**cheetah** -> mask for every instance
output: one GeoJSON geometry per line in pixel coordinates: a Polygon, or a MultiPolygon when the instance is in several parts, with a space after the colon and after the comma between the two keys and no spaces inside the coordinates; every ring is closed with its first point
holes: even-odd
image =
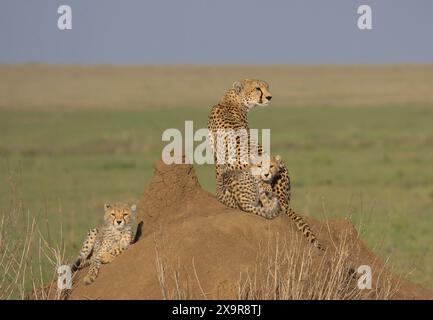
{"type": "Polygon", "coordinates": [[[224,170],[217,180],[217,190],[216,195],[218,200],[229,207],[256,214],[267,219],[272,219],[276,217],[280,211],[278,199],[274,198],[273,199],[269,198],[267,193],[259,189],[260,180],[254,177],[249,170],[224,170]]]}
{"type": "MultiPolygon", "coordinates": [[[[216,163],[216,179],[218,182],[220,176],[224,170],[247,170],[249,167],[249,161],[241,161],[244,154],[249,159],[253,152],[253,148],[257,147],[257,155],[263,155],[262,146],[252,139],[250,140],[247,113],[256,106],[266,106],[270,103],[272,96],[269,90],[269,85],[265,81],[246,79],[241,81],[236,81],[233,85],[221,99],[218,104],[212,107],[208,120],[209,141],[216,163]],[[226,146],[222,147],[218,142],[220,132],[227,133],[227,138],[236,141],[235,158],[230,158],[226,146]],[[242,138],[233,132],[242,131],[247,135],[248,143],[244,144],[240,142],[242,138]],[[219,163],[222,159],[225,163],[219,163]]],[[[273,185],[274,192],[281,202],[288,206],[290,201],[290,179],[286,170],[282,167],[280,174],[274,178],[273,185]]]]}
{"type": "Polygon", "coordinates": [[[248,156],[250,144],[245,145],[240,143],[240,138],[232,135],[238,130],[245,130],[248,135],[248,142],[254,142],[250,141],[248,132],[249,128],[247,116],[247,113],[256,106],[267,106],[270,102],[272,97],[269,91],[269,86],[266,82],[259,80],[247,80],[238,81],[233,84],[233,88],[228,90],[226,94],[220,99],[219,103],[212,108],[208,120],[209,140],[216,162],[216,176],[218,177],[222,171],[227,169],[234,170],[242,170],[248,168],[248,163],[241,163],[239,157],[242,152],[246,151],[248,156]],[[236,141],[236,159],[230,159],[235,161],[235,163],[231,163],[228,158],[227,148],[221,148],[218,144],[218,135],[222,133],[227,133],[229,138],[234,138],[236,141]]]}
{"type": "MultiPolygon", "coordinates": [[[[306,238],[312,245],[320,250],[325,251],[324,247],[320,243],[312,231],[310,227],[301,216],[296,213],[289,205],[289,199],[284,198],[284,194],[290,196],[290,179],[287,183],[288,189],[281,193],[280,185],[276,186],[274,184],[275,179],[278,179],[280,174],[287,172],[287,169],[282,161],[281,156],[277,155],[277,156],[266,157],[266,156],[255,158],[250,167],[251,174],[254,175],[255,179],[259,181],[259,192],[265,193],[271,200],[273,195],[278,200],[281,211],[289,216],[295,223],[298,230],[301,231],[306,238]]],[[[289,177],[288,173],[286,177],[289,177]]]]}
{"type": "Polygon", "coordinates": [[[108,203],[104,205],[104,225],[98,228],[94,228],[89,231],[76,260],[72,266],[72,272],[85,266],[90,265],[90,269],[84,279],[84,284],[91,284],[97,278],[101,264],[105,264],[111,262],[114,258],[127,249],[133,240],[132,224],[135,220],[136,205],[129,206],[123,203],[116,203],[112,204],[108,203]]]}

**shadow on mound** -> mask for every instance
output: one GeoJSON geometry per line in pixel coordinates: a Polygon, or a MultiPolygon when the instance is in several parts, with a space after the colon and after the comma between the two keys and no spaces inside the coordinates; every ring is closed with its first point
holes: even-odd
{"type": "Polygon", "coordinates": [[[74,278],[74,284],[69,299],[151,299],[172,298],[193,299],[197,298],[242,299],[408,299],[433,298],[432,292],[390,273],[381,261],[364,246],[353,226],[346,220],[317,221],[309,218],[305,218],[328,250],[324,253],[312,247],[295,228],[288,217],[282,216],[270,221],[241,211],[228,208],[218,202],[214,196],[202,189],[191,165],[166,165],[159,161],[155,164],[154,176],[145,190],[139,204],[138,219],[143,222],[142,232],[137,242],[108,265],[104,265],[95,283],[87,286],[81,281],[87,269],[79,271],[74,278]],[[356,271],[360,265],[369,265],[372,271],[372,289],[360,290],[357,285],[360,280],[356,271]]]}

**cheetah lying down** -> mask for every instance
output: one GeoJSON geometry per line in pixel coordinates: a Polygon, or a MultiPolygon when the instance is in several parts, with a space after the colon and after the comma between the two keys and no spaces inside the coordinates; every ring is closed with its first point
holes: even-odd
{"type": "Polygon", "coordinates": [[[135,220],[136,205],[131,206],[121,203],[116,203],[112,204],[105,204],[104,225],[100,227],[89,230],[78,256],[75,262],[72,266],[72,272],[85,266],[90,265],[90,269],[84,279],[85,284],[90,284],[95,280],[98,275],[101,264],[105,264],[110,262],[117,256],[129,247],[133,239],[132,225],[135,220]]]}

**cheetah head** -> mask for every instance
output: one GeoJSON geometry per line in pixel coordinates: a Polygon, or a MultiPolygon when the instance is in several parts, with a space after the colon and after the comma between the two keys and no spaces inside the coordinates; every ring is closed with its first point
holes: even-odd
{"type": "Polygon", "coordinates": [[[263,155],[263,156],[252,159],[252,162],[250,166],[251,173],[257,178],[263,181],[268,182],[272,182],[279,172],[281,167],[282,161],[281,156],[277,155],[275,156],[271,156],[263,155]]]}
{"type": "Polygon", "coordinates": [[[234,82],[233,87],[240,100],[241,104],[249,110],[256,106],[267,106],[272,98],[272,96],[269,90],[269,86],[266,82],[261,80],[256,80],[247,79],[243,80],[234,82]]]}
{"type": "Polygon", "coordinates": [[[136,211],[136,205],[129,206],[129,205],[121,203],[116,203],[112,204],[107,202],[104,206],[105,212],[104,219],[106,224],[117,229],[121,229],[131,223],[134,215],[136,211]]]}

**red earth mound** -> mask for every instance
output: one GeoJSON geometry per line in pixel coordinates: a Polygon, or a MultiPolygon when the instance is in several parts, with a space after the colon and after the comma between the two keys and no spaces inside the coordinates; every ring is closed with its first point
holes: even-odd
{"type": "Polygon", "coordinates": [[[348,298],[425,299],[433,298],[433,292],[400,278],[386,269],[381,261],[365,247],[351,223],[345,220],[318,221],[310,218],[306,219],[327,249],[325,254],[312,247],[295,228],[287,216],[282,216],[268,220],[237,210],[231,209],[218,202],[214,196],[201,188],[192,165],[165,165],[159,160],[155,165],[154,177],[145,189],[138,208],[138,220],[143,222],[141,235],[135,244],[109,264],[102,266],[100,275],[92,285],[84,285],[82,279],[87,269],[83,269],[76,274],[69,299],[108,299],[215,298],[226,299],[249,298],[348,298]],[[372,269],[372,289],[359,290],[356,269],[361,265],[369,265],[372,269]]]}

